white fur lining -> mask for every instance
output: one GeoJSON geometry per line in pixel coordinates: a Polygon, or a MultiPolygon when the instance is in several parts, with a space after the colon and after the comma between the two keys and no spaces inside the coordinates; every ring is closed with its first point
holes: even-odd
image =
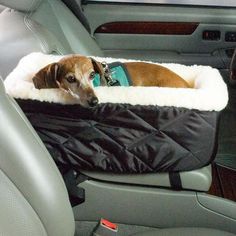
{"type": "MultiPolygon", "coordinates": [[[[211,111],[213,110],[218,111],[222,110],[227,104],[228,100],[228,94],[227,87],[222,78],[218,70],[207,66],[188,66],[177,64],[161,64],[178,74],[190,84],[193,85],[193,89],[175,88],[145,87],[99,87],[95,88],[95,92],[98,97],[100,103],[125,103],[133,105],[150,105],[167,106],[184,107],[190,109],[206,110],[211,111]]],[[[68,94],[58,89],[35,89],[32,80],[33,75],[40,69],[50,63],[60,60],[64,56],[48,55],[40,53],[32,53],[22,58],[17,66],[8,76],[4,82],[8,94],[16,98],[37,100],[65,104],[75,104],[80,102],[68,94]]],[[[105,61],[108,63],[115,61],[119,61],[123,62],[131,60],[109,58],[93,57],[98,61],[105,61]]]]}

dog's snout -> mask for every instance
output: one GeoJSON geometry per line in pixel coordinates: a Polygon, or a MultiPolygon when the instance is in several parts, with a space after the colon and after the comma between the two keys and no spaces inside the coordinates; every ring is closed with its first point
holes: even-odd
{"type": "Polygon", "coordinates": [[[93,97],[88,101],[88,105],[91,107],[95,107],[98,103],[98,98],[97,97],[93,97]]]}

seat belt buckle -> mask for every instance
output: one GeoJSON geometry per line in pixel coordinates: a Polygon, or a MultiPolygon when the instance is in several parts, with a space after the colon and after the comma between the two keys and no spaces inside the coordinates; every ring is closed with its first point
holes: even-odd
{"type": "Polygon", "coordinates": [[[93,233],[93,236],[116,236],[118,232],[118,225],[109,221],[105,219],[101,218],[101,219],[93,233]]]}

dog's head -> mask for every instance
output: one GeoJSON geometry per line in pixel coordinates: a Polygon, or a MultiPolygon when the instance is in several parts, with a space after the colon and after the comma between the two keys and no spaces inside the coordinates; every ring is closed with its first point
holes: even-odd
{"type": "Polygon", "coordinates": [[[96,72],[100,74],[101,77],[103,77],[103,69],[101,64],[93,59],[85,56],[76,55],[74,56],[69,56],[62,59],[58,62],[54,63],[48,65],[42,69],[34,76],[33,80],[34,86],[38,89],[53,88],[57,88],[62,89],[68,92],[73,96],[78,98],[82,106],[89,107],[95,107],[98,103],[98,99],[94,92],[92,81],[94,78],[96,72]]]}

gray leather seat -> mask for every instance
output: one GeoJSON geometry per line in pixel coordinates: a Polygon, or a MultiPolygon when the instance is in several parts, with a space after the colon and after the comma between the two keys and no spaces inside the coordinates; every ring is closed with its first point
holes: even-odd
{"type": "Polygon", "coordinates": [[[0,79],[0,177],[0,235],[11,236],[17,235],[20,236],[42,236],[46,235],[63,236],[70,236],[74,235],[75,226],[73,213],[69,201],[67,191],[62,178],[58,170],[45,147],[13,99],[7,96],[5,92],[2,80],[0,79]]]}
{"type": "Polygon", "coordinates": [[[102,52],[94,40],[80,22],[62,2],[57,0],[20,0],[16,1],[12,0],[0,0],[0,4],[9,8],[4,9],[0,14],[0,50],[1,54],[0,59],[0,68],[3,79],[14,69],[20,59],[24,56],[32,52],[39,51],[50,54],[50,53],[61,54],[79,53],[86,55],[97,55],[103,56],[102,52]]]}

